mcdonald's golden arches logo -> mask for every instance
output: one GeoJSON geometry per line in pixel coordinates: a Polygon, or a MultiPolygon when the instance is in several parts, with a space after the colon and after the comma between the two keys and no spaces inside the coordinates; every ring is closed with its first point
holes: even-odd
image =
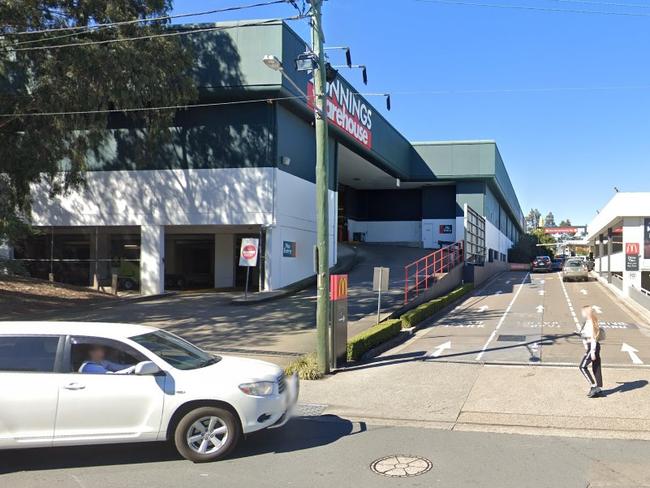
{"type": "Polygon", "coordinates": [[[347,299],[348,295],[348,275],[330,275],[330,300],[335,301],[347,299]]]}

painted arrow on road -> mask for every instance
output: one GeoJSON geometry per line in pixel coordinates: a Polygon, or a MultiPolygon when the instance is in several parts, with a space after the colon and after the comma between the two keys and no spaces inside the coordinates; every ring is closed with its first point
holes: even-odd
{"type": "Polygon", "coordinates": [[[583,288],[583,289],[580,290],[580,292],[582,295],[586,295],[588,294],[587,290],[583,288]]]}
{"type": "Polygon", "coordinates": [[[598,314],[602,314],[603,312],[601,307],[595,305],[591,308],[598,314]]]}
{"type": "Polygon", "coordinates": [[[623,343],[621,347],[621,351],[624,352],[628,353],[633,364],[644,364],[642,360],[639,358],[637,354],[638,350],[629,345],[625,343],[623,343]]]}
{"type": "Polygon", "coordinates": [[[451,349],[451,341],[448,341],[436,347],[434,351],[429,355],[432,357],[439,357],[442,353],[444,351],[448,349],[451,349]]]}
{"type": "Polygon", "coordinates": [[[484,312],[490,308],[488,307],[490,306],[484,305],[478,308],[479,313],[480,312],[484,312]]]}
{"type": "Polygon", "coordinates": [[[536,308],[537,313],[543,313],[544,309],[544,306],[542,305],[538,305],[536,308]]]}

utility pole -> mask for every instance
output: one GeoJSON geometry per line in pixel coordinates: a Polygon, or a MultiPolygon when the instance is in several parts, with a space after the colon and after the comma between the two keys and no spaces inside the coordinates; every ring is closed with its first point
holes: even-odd
{"type": "Polygon", "coordinates": [[[329,368],[329,339],[328,335],[329,321],[329,253],[328,198],[328,175],[329,169],[328,146],[328,129],[326,99],[326,69],[324,49],[324,39],[321,9],[323,0],[311,0],[311,6],[312,50],[317,58],[317,65],[314,71],[314,89],[316,113],[315,120],[316,144],[316,208],[317,230],[317,307],[316,312],[318,365],[321,372],[327,373],[329,368]]]}

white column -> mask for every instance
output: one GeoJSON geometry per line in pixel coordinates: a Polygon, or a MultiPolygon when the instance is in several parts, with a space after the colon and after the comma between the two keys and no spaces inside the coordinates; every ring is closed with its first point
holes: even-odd
{"type": "MultiPolygon", "coordinates": [[[[623,253],[625,253],[627,243],[636,243],[639,245],[641,257],[643,254],[644,234],[643,223],[643,218],[637,217],[625,217],[623,220],[623,253]]],[[[641,288],[641,271],[625,271],[625,262],[624,260],[623,269],[623,292],[625,295],[629,295],[629,290],[633,285],[637,290],[641,288]]],[[[640,259],[640,266],[642,262],[640,259]]]]}
{"type": "Polygon", "coordinates": [[[142,295],[152,295],[159,294],[164,292],[164,271],[165,243],[165,231],[164,226],[156,225],[141,225],[140,273],[140,287],[142,295]]]}

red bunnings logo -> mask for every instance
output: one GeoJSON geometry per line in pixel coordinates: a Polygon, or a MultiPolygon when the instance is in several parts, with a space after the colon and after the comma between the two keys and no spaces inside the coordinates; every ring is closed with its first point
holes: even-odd
{"type": "MultiPolygon", "coordinates": [[[[353,91],[338,80],[329,84],[327,104],[326,110],[328,119],[335,125],[350,135],[356,140],[369,149],[372,149],[372,109],[353,91]]],[[[313,82],[309,81],[307,89],[309,107],[313,108],[315,95],[313,82]]]]}

